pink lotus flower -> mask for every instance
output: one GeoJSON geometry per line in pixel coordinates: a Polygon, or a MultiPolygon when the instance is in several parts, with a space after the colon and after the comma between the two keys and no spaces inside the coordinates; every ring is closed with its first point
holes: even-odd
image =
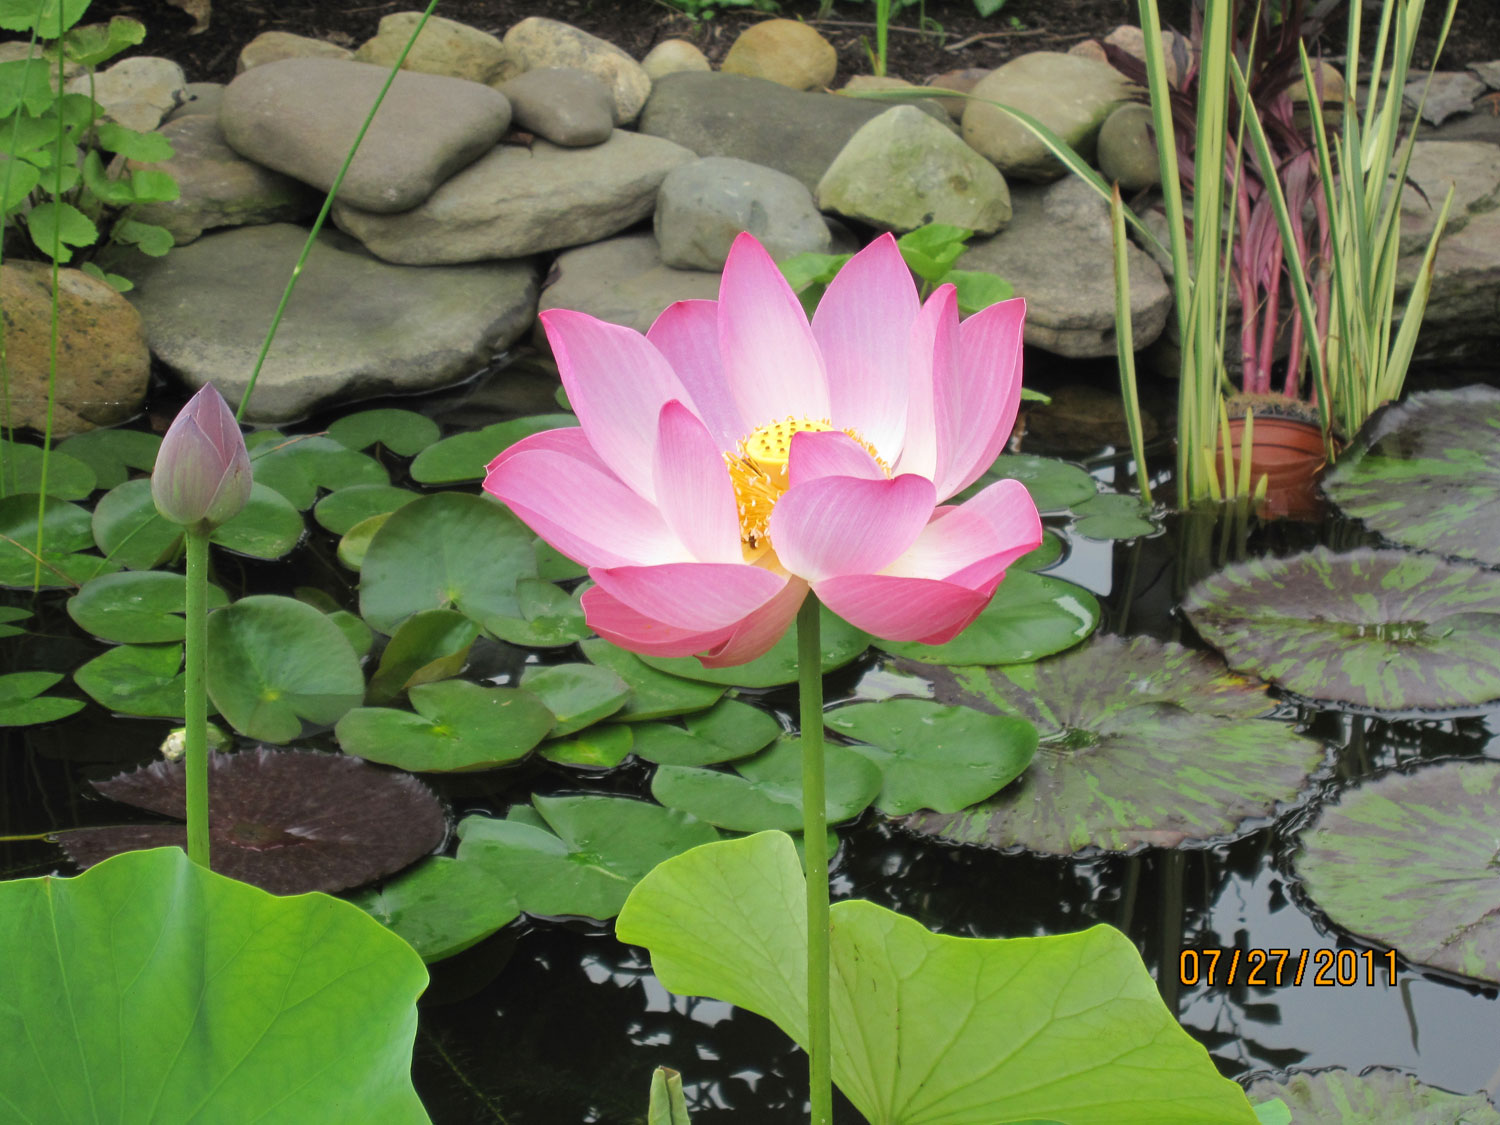
{"type": "Polygon", "coordinates": [[[810,588],[830,609],[868,633],[890,640],[948,641],[976,618],[1012,562],[1041,543],[1041,523],[1024,485],[1000,480],[960,506],[940,504],[977,479],[999,453],[1017,415],[1024,301],[992,305],[960,324],[952,285],[943,285],[923,305],[892,237],[885,234],[848,262],[828,288],[810,324],[794,294],[760,243],[742,233],[727,258],[718,301],[680,301],[663,312],[646,335],[565,309],[540,314],[580,427],[538,433],[511,446],[490,463],[484,487],[558,550],[587,568],[596,585],[582,597],[588,624],[603,637],[634,652],[671,657],[697,654],[707,667],[734,665],[762,655],[784,634],[810,588]]]}

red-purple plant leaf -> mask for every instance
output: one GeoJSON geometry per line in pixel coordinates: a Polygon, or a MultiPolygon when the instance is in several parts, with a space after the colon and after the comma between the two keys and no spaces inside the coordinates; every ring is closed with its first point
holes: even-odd
{"type": "MultiPolygon", "coordinates": [[[[318,752],[259,750],[209,757],[210,853],[212,870],[279,894],[340,890],[358,886],[408,866],[440,845],[448,824],[440,802],[420,781],[408,774],[381,769],[356,758],[318,752]]],[[[185,764],[161,761],[92,785],[111,799],[166,816],[185,818],[185,764]]],[[[59,840],[73,861],[86,868],[113,855],[138,848],[185,844],[186,832],[182,825],[141,824],[80,829],[63,834],[59,840]]]]}

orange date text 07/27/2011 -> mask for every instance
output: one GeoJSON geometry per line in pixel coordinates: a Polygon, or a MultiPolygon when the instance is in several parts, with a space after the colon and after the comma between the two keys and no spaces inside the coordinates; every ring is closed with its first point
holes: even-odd
{"type": "Polygon", "coordinates": [[[1179,956],[1178,981],[1183,986],[1230,987],[1236,985],[1271,987],[1311,985],[1323,987],[1373,986],[1380,983],[1394,987],[1397,983],[1396,952],[1321,947],[1316,949],[1251,948],[1247,949],[1184,949],[1179,956]]]}

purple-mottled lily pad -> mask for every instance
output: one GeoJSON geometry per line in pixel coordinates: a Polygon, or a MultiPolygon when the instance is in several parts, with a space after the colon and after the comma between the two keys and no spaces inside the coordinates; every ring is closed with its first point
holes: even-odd
{"type": "Polygon", "coordinates": [[[1247,1093],[1254,1104],[1278,1098],[1289,1108],[1291,1125],[1319,1125],[1332,1121],[1356,1125],[1500,1125],[1500,1114],[1485,1093],[1458,1094],[1429,1085],[1402,1071],[1386,1067],[1369,1067],[1357,1075],[1343,1068],[1335,1067],[1312,1071],[1295,1071],[1282,1075],[1263,1075],[1247,1085],[1247,1093]]]}
{"type": "Polygon", "coordinates": [[[1408,546],[1500,566],[1500,461],[1494,454],[1500,443],[1500,390],[1485,386],[1413,394],[1407,402],[1387,408],[1370,423],[1357,441],[1323,480],[1324,490],[1342,510],[1393,541],[1408,546]]]}
{"type": "MultiPolygon", "coordinates": [[[[412,775],[380,769],[353,757],[306,751],[275,751],[262,748],[230,755],[209,755],[210,853],[212,870],[280,895],[356,887],[404,868],[441,844],[448,830],[443,807],[432,793],[412,775]]],[[[81,829],[60,834],[59,841],[74,862],[85,868],[124,851],[186,844],[186,827],[175,824],[139,824],[81,829]]],[[[185,818],[185,768],[183,762],[161,761],[92,785],[111,799],[169,817],[185,818]]]]}
{"type": "Polygon", "coordinates": [[[1235,565],[1195,585],[1182,606],[1195,627],[1236,669],[1262,676],[1299,695],[1383,710],[1460,708],[1500,698],[1500,573],[1404,551],[1363,549],[1341,554],[1321,548],[1282,559],[1259,559],[1235,565]]]}
{"type": "Polygon", "coordinates": [[[1496,826],[1500,824],[1500,761],[1468,760],[1431,765],[1408,773],[1391,773],[1340,795],[1303,834],[1293,865],[1311,899],[1338,925],[1376,943],[1397,949],[1406,959],[1469,977],[1500,984],[1500,860],[1496,826]]]}
{"type": "Polygon", "coordinates": [[[1261,719],[1272,703],[1259,686],[1227,671],[1218,661],[1178,645],[1147,638],[1103,635],[1072,651],[1040,662],[995,667],[949,667],[898,660],[897,667],[932,681],[935,701],[1025,718],[1037,728],[1041,743],[1029,768],[997,796],[955,814],[918,813],[897,822],[913,830],[955,842],[1069,855],[1089,847],[1118,852],[1146,845],[1170,847],[1241,834],[1247,821],[1272,815],[1279,804],[1294,800],[1324,757],[1321,744],[1297,735],[1288,724],[1261,719]]]}

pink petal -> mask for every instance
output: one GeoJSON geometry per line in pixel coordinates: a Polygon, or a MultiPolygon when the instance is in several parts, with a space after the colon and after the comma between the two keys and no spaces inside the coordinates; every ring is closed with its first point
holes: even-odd
{"type": "Polygon", "coordinates": [[[935,481],[940,501],[962,490],[980,476],[1002,451],[1013,427],[1020,399],[1023,325],[1026,308],[1024,300],[1018,298],[986,307],[966,320],[959,326],[959,362],[948,370],[952,380],[938,386],[936,393],[936,431],[944,462],[935,481]]]}
{"type": "Polygon", "coordinates": [[[614,474],[647,500],[654,500],[652,456],[659,412],[665,403],[674,398],[692,408],[692,399],[666,360],[639,332],[571,310],[551,309],[540,314],[567,394],[592,447],[614,474]]]}
{"type": "Polygon", "coordinates": [[[486,467],[491,472],[512,458],[522,453],[541,451],[551,451],[565,454],[606,474],[613,475],[588,442],[586,435],[580,427],[568,427],[540,432],[526,437],[516,442],[498,454],[486,467]]]}
{"type": "Polygon", "coordinates": [[[726,629],[704,632],[680,629],[651,619],[626,606],[596,586],[584,592],[581,601],[588,626],[606,640],[629,651],[663,657],[678,657],[689,656],[727,642],[730,631],[726,629]]]}
{"type": "Polygon", "coordinates": [[[848,476],[869,479],[885,479],[885,474],[867,451],[848,435],[838,431],[802,431],[793,435],[789,446],[788,477],[789,487],[823,476],[848,476]]]}
{"type": "Polygon", "coordinates": [[[846,476],[820,477],[788,489],[777,503],[767,526],[771,542],[781,564],[794,574],[815,583],[831,576],[876,572],[904,553],[933,514],[934,493],[931,481],[911,473],[888,480],[859,479],[846,476]]]}
{"type": "Polygon", "coordinates": [[[814,584],[814,590],[828,607],[856,627],[886,640],[942,643],[932,637],[950,639],[970,623],[989,601],[990,592],[972,590],[956,584],[926,579],[869,574],[831,578],[814,584]]]}
{"type": "Polygon", "coordinates": [[[812,329],[827,370],[832,420],[836,425],[854,429],[890,463],[898,456],[906,425],[908,382],[906,344],[919,308],[915,284],[893,238],[888,232],[855,255],[831,281],[812,318],[812,329]]]}
{"type": "Polygon", "coordinates": [[[822,359],[801,304],[769,255],[751,235],[742,232],[732,245],[722,276],[718,312],[719,349],[727,382],[742,419],[753,429],[788,416],[818,419],[830,417],[829,392],[822,359]]]}
{"type": "Polygon", "coordinates": [[[483,488],[509,506],[529,527],[565,555],[585,566],[627,566],[677,562],[691,557],[654,507],[602,467],[564,452],[545,447],[517,453],[509,450],[493,462],[483,488]]]}
{"type": "Polygon", "coordinates": [[[957,576],[982,563],[983,574],[1000,574],[1016,559],[1036,548],[1042,540],[1042,525],[1026,487],[1016,480],[1001,480],[988,487],[960,507],[937,510],[946,514],[928,523],[908,550],[881,571],[885,575],[940,579],[975,588],[984,584],[987,578],[960,580],[957,576]]]}
{"type": "Polygon", "coordinates": [[[936,425],[935,398],[939,390],[954,379],[949,370],[958,362],[958,318],[955,287],[946,283],[937,289],[922,307],[912,325],[907,346],[910,382],[906,430],[900,457],[894,471],[919,474],[935,480],[938,466],[944,461],[936,425]]]}
{"type": "Polygon", "coordinates": [[[658,566],[591,567],[589,576],[610,595],[647,618],[682,629],[705,633],[734,626],[781,591],[788,578],[761,567],[742,563],[681,562],[658,566]]]}
{"type": "Polygon", "coordinates": [[[732,483],[723,457],[705,426],[691,411],[675,400],[667,403],[660,412],[654,464],[654,485],[661,516],[694,558],[706,562],[743,563],[739,517],[732,483]]]}
{"type": "Polygon", "coordinates": [[[795,619],[808,591],[807,583],[793,577],[778,594],[740,622],[729,639],[699,657],[705,667],[716,668],[742,664],[759,657],[775,645],[795,619]]]}
{"type": "Polygon", "coordinates": [[[647,338],[665,357],[691,396],[693,404],[722,452],[730,450],[755,427],[741,417],[725,377],[719,353],[718,324],[718,302],[710,300],[687,300],[676,302],[665,309],[647,332],[647,338]]]}

